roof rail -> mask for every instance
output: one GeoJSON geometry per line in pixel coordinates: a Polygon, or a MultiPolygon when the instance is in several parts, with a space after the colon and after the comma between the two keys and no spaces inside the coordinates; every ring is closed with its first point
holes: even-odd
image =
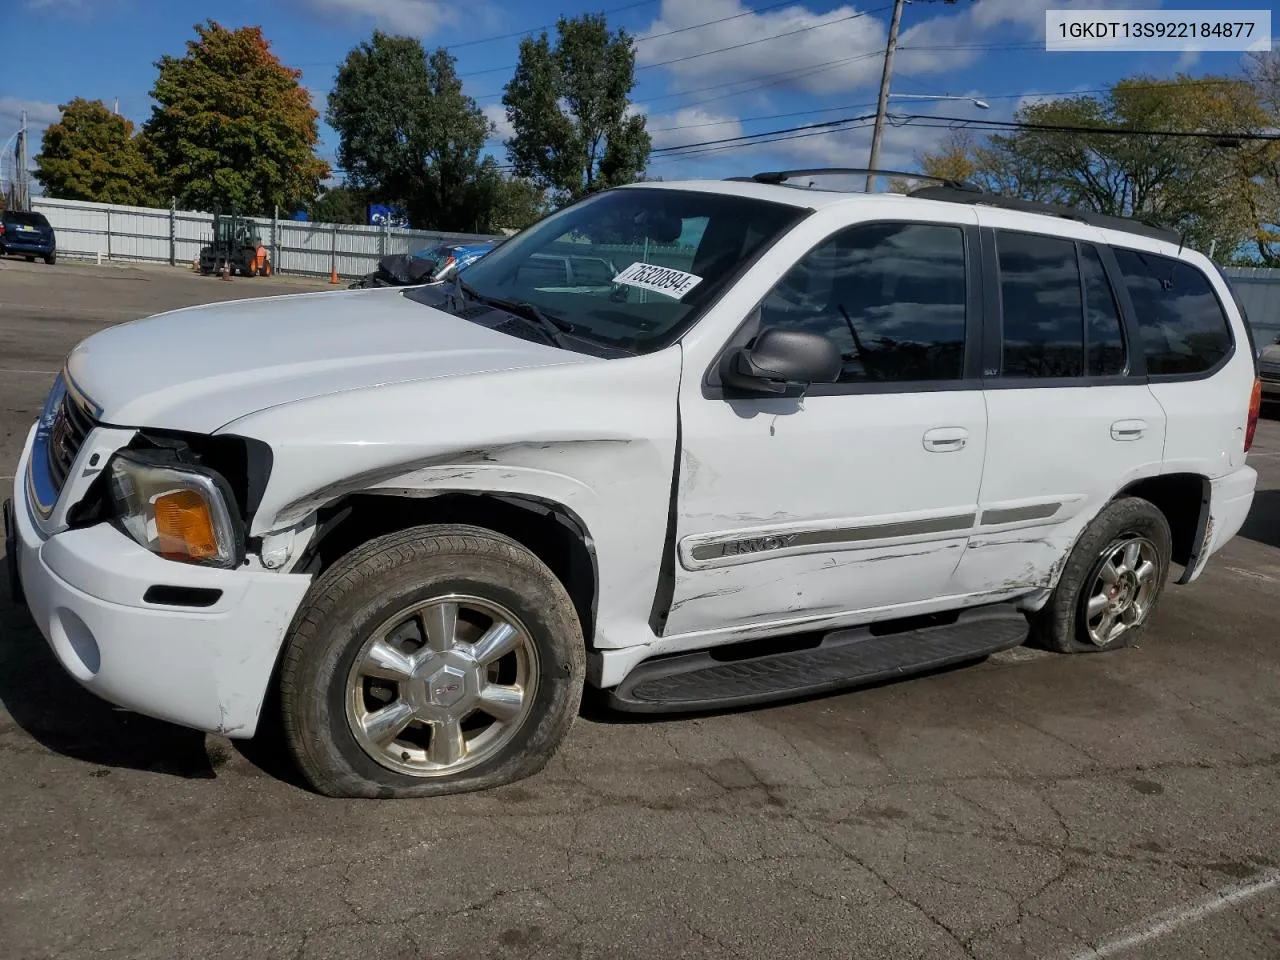
{"type": "Polygon", "coordinates": [[[1092,226],[1133,234],[1182,245],[1183,237],[1181,233],[1171,228],[1133,218],[1113,216],[1066,206],[1031,201],[973,190],[956,190],[944,185],[940,187],[922,187],[908,192],[912,197],[950,202],[989,206],[1011,210],[1058,217],[1088,224],[1092,226]]]}
{"type": "Polygon", "coordinates": [[[730,181],[782,185],[789,180],[801,177],[826,176],[836,175],[883,176],[929,181],[939,184],[952,190],[970,192],[980,192],[980,187],[961,181],[919,173],[891,170],[856,168],[811,168],[805,169],[762,172],[748,177],[731,177],[726,179],[730,181]]]}

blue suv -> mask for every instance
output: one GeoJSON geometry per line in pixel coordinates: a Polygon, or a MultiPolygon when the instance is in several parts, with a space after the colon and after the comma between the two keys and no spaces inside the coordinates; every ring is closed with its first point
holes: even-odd
{"type": "Polygon", "coordinates": [[[42,213],[6,210],[0,216],[0,256],[13,255],[24,255],[29,262],[41,256],[48,265],[56,263],[56,232],[42,213]]]}

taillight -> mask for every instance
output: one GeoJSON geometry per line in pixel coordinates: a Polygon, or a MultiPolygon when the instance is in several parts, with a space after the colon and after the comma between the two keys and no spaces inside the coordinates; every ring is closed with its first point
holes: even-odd
{"type": "Polygon", "coordinates": [[[1255,435],[1261,409],[1262,387],[1260,378],[1255,378],[1250,401],[1244,441],[1244,450],[1246,454],[1251,448],[1255,435]]]}

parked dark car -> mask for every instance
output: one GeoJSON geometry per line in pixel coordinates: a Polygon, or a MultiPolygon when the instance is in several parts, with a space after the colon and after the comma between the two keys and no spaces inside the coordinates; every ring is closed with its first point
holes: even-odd
{"type": "Polygon", "coordinates": [[[42,213],[7,210],[0,214],[0,256],[11,256],[22,255],[30,262],[41,256],[48,264],[56,263],[56,238],[54,229],[42,213]]]}

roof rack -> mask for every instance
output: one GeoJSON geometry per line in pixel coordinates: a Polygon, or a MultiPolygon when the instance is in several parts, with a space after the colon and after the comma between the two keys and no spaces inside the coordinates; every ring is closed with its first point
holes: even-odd
{"type": "Polygon", "coordinates": [[[1058,217],[1088,224],[1092,226],[1124,232],[1182,245],[1183,235],[1172,228],[1143,221],[1135,218],[1112,216],[1066,206],[1037,202],[969,189],[957,190],[945,185],[940,187],[921,187],[909,192],[912,197],[950,202],[989,206],[1011,210],[1058,217]]]}
{"type": "Polygon", "coordinates": [[[980,188],[964,182],[925,174],[893,170],[854,168],[811,168],[805,169],[762,172],[748,177],[730,177],[726,180],[738,182],[752,182],[777,185],[786,185],[787,181],[802,177],[842,175],[875,176],[895,177],[934,182],[954,191],[980,192],[980,188]]]}

